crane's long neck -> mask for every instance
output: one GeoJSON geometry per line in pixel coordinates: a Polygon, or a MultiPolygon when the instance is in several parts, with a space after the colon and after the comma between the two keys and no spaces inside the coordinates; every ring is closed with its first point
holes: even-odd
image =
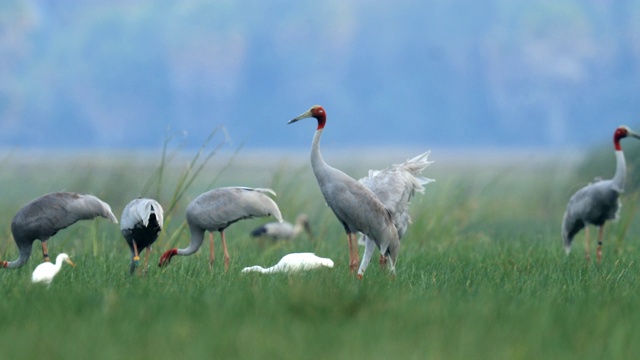
{"type": "Polygon", "coordinates": [[[313,139],[311,153],[311,163],[314,174],[321,188],[325,181],[326,176],[334,169],[325,162],[321,154],[320,149],[320,141],[322,134],[323,129],[319,128],[316,132],[313,139]]]}
{"type": "Polygon", "coordinates": [[[616,171],[612,181],[616,190],[619,192],[623,192],[624,190],[626,179],[626,163],[623,151],[618,149],[615,151],[616,161],[616,171]]]}
{"type": "Polygon", "coordinates": [[[198,227],[189,225],[191,236],[190,243],[188,247],[183,249],[178,249],[176,253],[178,255],[186,256],[195,253],[201,246],[204,238],[205,230],[198,227]]]}
{"type": "Polygon", "coordinates": [[[275,267],[266,268],[259,266],[256,265],[245,269],[244,272],[258,272],[264,274],[269,274],[273,272],[274,272],[273,269],[275,267]]]}
{"type": "Polygon", "coordinates": [[[10,262],[4,261],[0,261],[0,268],[17,268],[21,267],[29,260],[31,253],[32,249],[33,241],[17,241],[16,242],[19,248],[19,259],[10,262]]]}

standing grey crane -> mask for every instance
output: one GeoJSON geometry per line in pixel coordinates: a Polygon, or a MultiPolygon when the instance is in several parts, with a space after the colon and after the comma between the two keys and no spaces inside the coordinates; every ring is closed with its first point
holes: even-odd
{"type": "Polygon", "coordinates": [[[37,238],[41,242],[44,261],[49,261],[46,241],[60,230],[65,228],[80,220],[88,220],[99,216],[108,219],[114,223],[118,222],[109,205],[93,195],[82,194],[71,192],[56,192],[44,195],[24,205],[15,215],[11,224],[11,230],[19,251],[19,258],[13,262],[1,261],[0,268],[18,268],[24,265],[30,257],[33,243],[37,238]]]}
{"type": "Polygon", "coordinates": [[[156,200],[144,198],[136,198],[126,205],[123,211],[120,222],[122,234],[130,247],[131,253],[130,273],[134,273],[139,261],[139,253],[146,248],[144,269],[147,268],[149,252],[152,244],[156,241],[163,226],[163,208],[156,200]]]}
{"type": "Polygon", "coordinates": [[[223,187],[203,193],[190,203],[186,209],[186,218],[191,234],[191,238],[189,246],[183,249],[174,248],[167,251],[160,257],[159,266],[166,266],[174,255],[188,256],[194,253],[201,247],[204,237],[205,231],[210,231],[210,253],[209,266],[213,268],[214,256],[213,232],[220,231],[224,255],[225,271],[229,265],[229,257],[224,234],[224,230],[232,224],[240,220],[256,217],[272,216],[280,222],[283,221],[280,210],[275,202],[265,194],[270,193],[275,196],[275,192],[270,189],[239,187],[223,187]]]}
{"type": "MultiPolygon", "coordinates": [[[[436,180],[425,178],[420,176],[421,172],[433,161],[428,161],[430,150],[401,164],[395,164],[388,168],[380,171],[370,170],[368,176],[358,180],[364,185],[371,190],[389,211],[398,233],[398,238],[402,239],[406,232],[411,221],[408,211],[410,202],[416,192],[424,193],[424,185],[436,180]]],[[[362,278],[370,261],[372,255],[375,248],[375,241],[365,235],[358,243],[364,242],[365,246],[365,250],[360,267],[358,271],[358,277],[362,278]]],[[[386,263],[386,257],[381,254],[380,259],[380,265],[386,263]]]]}
{"type": "Polygon", "coordinates": [[[615,130],[613,138],[616,160],[616,169],[614,177],[609,180],[602,180],[598,179],[577,191],[569,200],[562,222],[562,235],[566,253],[570,254],[572,239],[581,229],[585,227],[585,244],[586,258],[590,259],[588,228],[589,223],[599,227],[599,234],[597,250],[597,261],[601,260],[603,229],[606,221],[616,219],[620,208],[619,197],[624,190],[626,175],[626,163],[620,143],[621,139],[630,136],[640,139],[640,135],[635,133],[625,126],[620,126],[615,130]]]}
{"type": "Polygon", "coordinates": [[[290,124],[306,118],[315,118],[318,125],[312,142],[311,153],[311,163],[313,171],[326,202],[346,230],[350,256],[349,268],[353,273],[358,265],[358,253],[356,241],[356,233],[360,232],[366,235],[375,242],[383,255],[389,255],[390,263],[390,269],[395,275],[395,266],[400,246],[397,229],[395,227],[390,213],[372,191],[343,172],[330,166],[324,161],[320,152],[320,141],[326,122],[326,112],[320,105],[314,105],[307,111],[287,123],[290,124]]]}
{"type": "Polygon", "coordinates": [[[304,230],[310,238],[314,237],[312,235],[308,216],[305,214],[300,214],[296,219],[295,225],[285,221],[281,222],[271,222],[263,225],[255,229],[251,232],[252,237],[267,237],[275,241],[278,240],[289,240],[299,235],[304,230]]]}

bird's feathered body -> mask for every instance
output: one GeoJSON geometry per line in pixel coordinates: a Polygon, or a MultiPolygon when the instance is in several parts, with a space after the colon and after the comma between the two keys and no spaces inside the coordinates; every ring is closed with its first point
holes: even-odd
{"type": "Polygon", "coordinates": [[[321,106],[315,105],[306,112],[290,121],[289,124],[305,118],[314,117],[318,122],[318,126],[314,135],[311,148],[311,163],[314,174],[327,204],[344,227],[348,237],[350,252],[350,267],[353,271],[357,266],[357,247],[354,236],[359,231],[373,240],[383,254],[388,255],[391,261],[391,271],[395,273],[395,263],[398,255],[400,244],[397,231],[393,223],[390,212],[370,189],[341,171],[330,166],[324,161],[320,152],[320,141],[326,121],[326,112],[321,106]]]}
{"type": "Polygon", "coordinates": [[[33,242],[37,239],[44,243],[58,232],[80,220],[88,220],[97,217],[103,217],[115,223],[118,222],[109,205],[93,195],[82,194],[70,192],[57,192],[42,196],[24,205],[15,215],[11,223],[11,228],[14,239],[19,249],[19,258],[12,262],[0,262],[1,267],[16,268],[24,265],[30,256],[33,242]]]}
{"type": "Polygon", "coordinates": [[[133,200],[124,207],[120,222],[122,234],[130,248],[132,256],[130,269],[132,273],[135,269],[136,263],[136,256],[144,249],[149,247],[156,241],[163,226],[163,219],[164,215],[162,206],[155,199],[139,198],[133,200]]]}
{"type": "MultiPolygon", "coordinates": [[[[428,161],[429,150],[401,164],[395,164],[388,168],[383,170],[370,170],[368,176],[359,180],[359,182],[372,191],[390,213],[394,225],[397,231],[399,239],[402,239],[407,230],[411,220],[409,213],[409,204],[416,192],[422,193],[425,185],[435,180],[420,176],[423,170],[432,162],[428,161]]],[[[375,241],[365,234],[358,242],[366,246],[364,255],[358,272],[361,276],[366,269],[371,258],[375,241]]]]}
{"type": "Polygon", "coordinates": [[[254,237],[267,237],[273,240],[289,240],[294,238],[299,235],[302,231],[306,231],[311,238],[311,232],[308,217],[302,214],[297,217],[295,225],[285,221],[281,222],[271,222],[263,225],[253,230],[251,234],[254,237]]]}
{"type": "Polygon", "coordinates": [[[75,267],[75,265],[70,259],[68,255],[64,253],[62,253],[57,256],[55,265],[50,262],[46,262],[42,263],[36,267],[32,274],[32,283],[41,283],[50,284],[54,278],[60,270],[64,261],[75,267]]]}
{"type": "MultiPolygon", "coordinates": [[[[609,180],[602,180],[598,179],[577,191],[570,199],[563,217],[561,234],[566,253],[570,253],[572,240],[580,230],[591,224],[600,228],[598,247],[598,261],[601,255],[602,235],[603,228],[606,221],[616,219],[621,205],[619,200],[620,194],[624,192],[626,177],[626,163],[620,143],[621,139],[628,136],[640,137],[625,126],[621,126],[614,132],[614,140],[616,163],[616,170],[613,178],[609,180]]],[[[586,256],[589,257],[589,245],[587,236],[586,241],[586,256]]]]}
{"type": "Polygon", "coordinates": [[[372,191],[340,170],[331,167],[322,160],[319,151],[314,151],[312,155],[312,167],[322,193],[326,202],[348,233],[353,234],[360,232],[367,235],[374,241],[383,254],[392,253],[396,254],[399,248],[399,242],[397,230],[393,224],[390,212],[385,208],[383,204],[372,191]]]}
{"type": "Polygon", "coordinates": [[[164,253],[160,260],[160,266],[167,264],[173,255],[190,255],[196,252],[202,245],[205,231],[213,232],[218,231],[222,233],[230,225],[240,220],[258,217],[272,216],[279,221],[283,221],[281,213],[276,203],[266,193],[276,194],[272,190],[268,189],[240,187],[223,187],[205,192],[192,201],[186,208],[186,218],[191,234],[191,240],[189,246],[183,249],[173,249],[164,253]]]}
{"type": "Polygon", "coordinates": [[[328,258],[322,258],[317,256],[313,253],[293,253],[284,256],[277,264],[269,268],[265,268],[258,266],[247,267],[242,270],[243,273],[252,272],[259,272],[265,274],[284,272],[288,273],[309,270],[325,267],[331,268],[335,265],[332,260],[328,258]]]}
{"type": "Polygon", "coordinates": [[[621,204],[620,205],[619,197],[621,193],[610,186],[610,180],[604,180],[584,186],[570,198],[563,220],[562,230],[565,248],[569,252],[572,238],[589,223],[596,226],[601,226],[608,220],[613,220],[617,219],[621,204]]]}

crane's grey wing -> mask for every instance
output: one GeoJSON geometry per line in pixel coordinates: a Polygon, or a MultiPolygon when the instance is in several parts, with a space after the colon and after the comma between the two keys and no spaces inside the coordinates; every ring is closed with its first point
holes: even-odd
{"type": "Polygon", "coordinates": [[[99,216],[104,217],[115,223],[118,222],[109,205],[98,198],[92,195],[64,192],[58,192],[45,195],[32,201],[27,204],[17,212],[12,221],[12,230],[14,233],[14,237],[37,239],[45,240],[54,235],[57,231],[65,228],[80,220],[92,219],[99,216]]]}
{"type": "Polygon", "coordinates": [[[210,231],[215,231],[223,229],[235,222],[244,219],[256,217],[272,216],[279,221],[283,221],[281,213],[276,203],[261,191],[256,191],[250,188],[234,187],[228,187],[212,190],[201,195],[192,202],[187,208],[187,217],[190,222],[210,231]]]}
{"type": "Polygon", "coordinates": [[[99,216],[107,219],[114,223],[118,223],[117,219],[113,213],[110,206],[105,202],[95,196],[86,194],[68,193],[56,193],[59,194],[63,194],[62,198],[66,199],[66,206],[70,214],[73,214],[76,220],[85,220],[92,219],[99,216]]]}
{"type": "Polygon", "coordinates": [[[598,182],[592,183],[578,190],[570,199],[567,206],[568,219],[579,218],[585,222],[599,226],[608,220],[613,220],[617,218],[620,207],[619,197],[620,192],[615,190],[611,180],[604,180],[598,182]]]}
{"type": "Polygon", "coordinates": [[[155,199],[139,198],[133,200],[125,206],[121,219],[121,230],[133,229],[137,223],[141,223],[144,227],[148,226],[151,214],[154,214],[161,230],[163,226],[163,208],[155,199]]]}
{"type": "Polygon", "coordinates": [[[610,180],[602,180],[590,184],[577,191],[570,199],[563,217],[562,228],[562,234],[565,247],[568,253],[573,238],[578,232],[588,224],[600,226],[607,220],[613,220],[617,218],[620,207],[619,196],[619,192],[615,190],[610,180]]]}

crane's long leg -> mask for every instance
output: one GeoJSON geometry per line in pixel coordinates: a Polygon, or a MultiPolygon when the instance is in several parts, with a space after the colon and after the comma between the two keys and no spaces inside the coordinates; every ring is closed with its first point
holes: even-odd
{"type": "Polygon", "coordinates": [[[138,249],[135,240],[132,241],[132,242],[134,250],[134,257],[133,259],[136,263],[140,260],[139,255],[138,249]]]}
{"type": "Polygon", "coordinates": [[[597,249],[597,261],[600,262],[602,254],[602,244],[603,234],[604,224],[599,227],[599,235],[597,249]]]}
{"type": "Polygon", "coordinates": [[[590,260],[590,250],[589,231],[589,225],[585,225],[585,258],[588,260],[590,260]]]}
{"type": "Polygon", "coordinates": [[[223,231],[220,231],[222,242],[224,257],[224,265],[225,271],[227,271],[229,266],[229,256],[228,252],[225,238],[224,233],[223,231]]]}
{"type": "Polygon", "coordinates": [[[46,262],[50,261],[47,247],[46,242],[47,241],[42,241],[44,242],[41,242],[43,257],[43,261],[46,262]]]}
{"type": "Polygon", "coordinates": [[[213,266],[215,257],[214,248],[214,237],[213,232],[211,232],[209,233],[210,247],[210,253],[209,264],[210,270],[213,270],[213,266]]]}
{"type": "Polygon", "coordinates": [[[134,251],[133,263],[132,264],[131,273],[132,275],[135,270],[135,268],[138,268],[139,260],[140,260],[137,245],[135,240],[132,240],[132,243],[134,251]]]}
{"type": "Polygon", "coordinates": [[[351,233],[348,233],[348,242],[350,257],[350,262],[349,264],[350,268],[350,272],[352,273],[357,269],[359,260],[358,252],[357,247],[357,239],[355,239],[355,234],[351,233]]]}

